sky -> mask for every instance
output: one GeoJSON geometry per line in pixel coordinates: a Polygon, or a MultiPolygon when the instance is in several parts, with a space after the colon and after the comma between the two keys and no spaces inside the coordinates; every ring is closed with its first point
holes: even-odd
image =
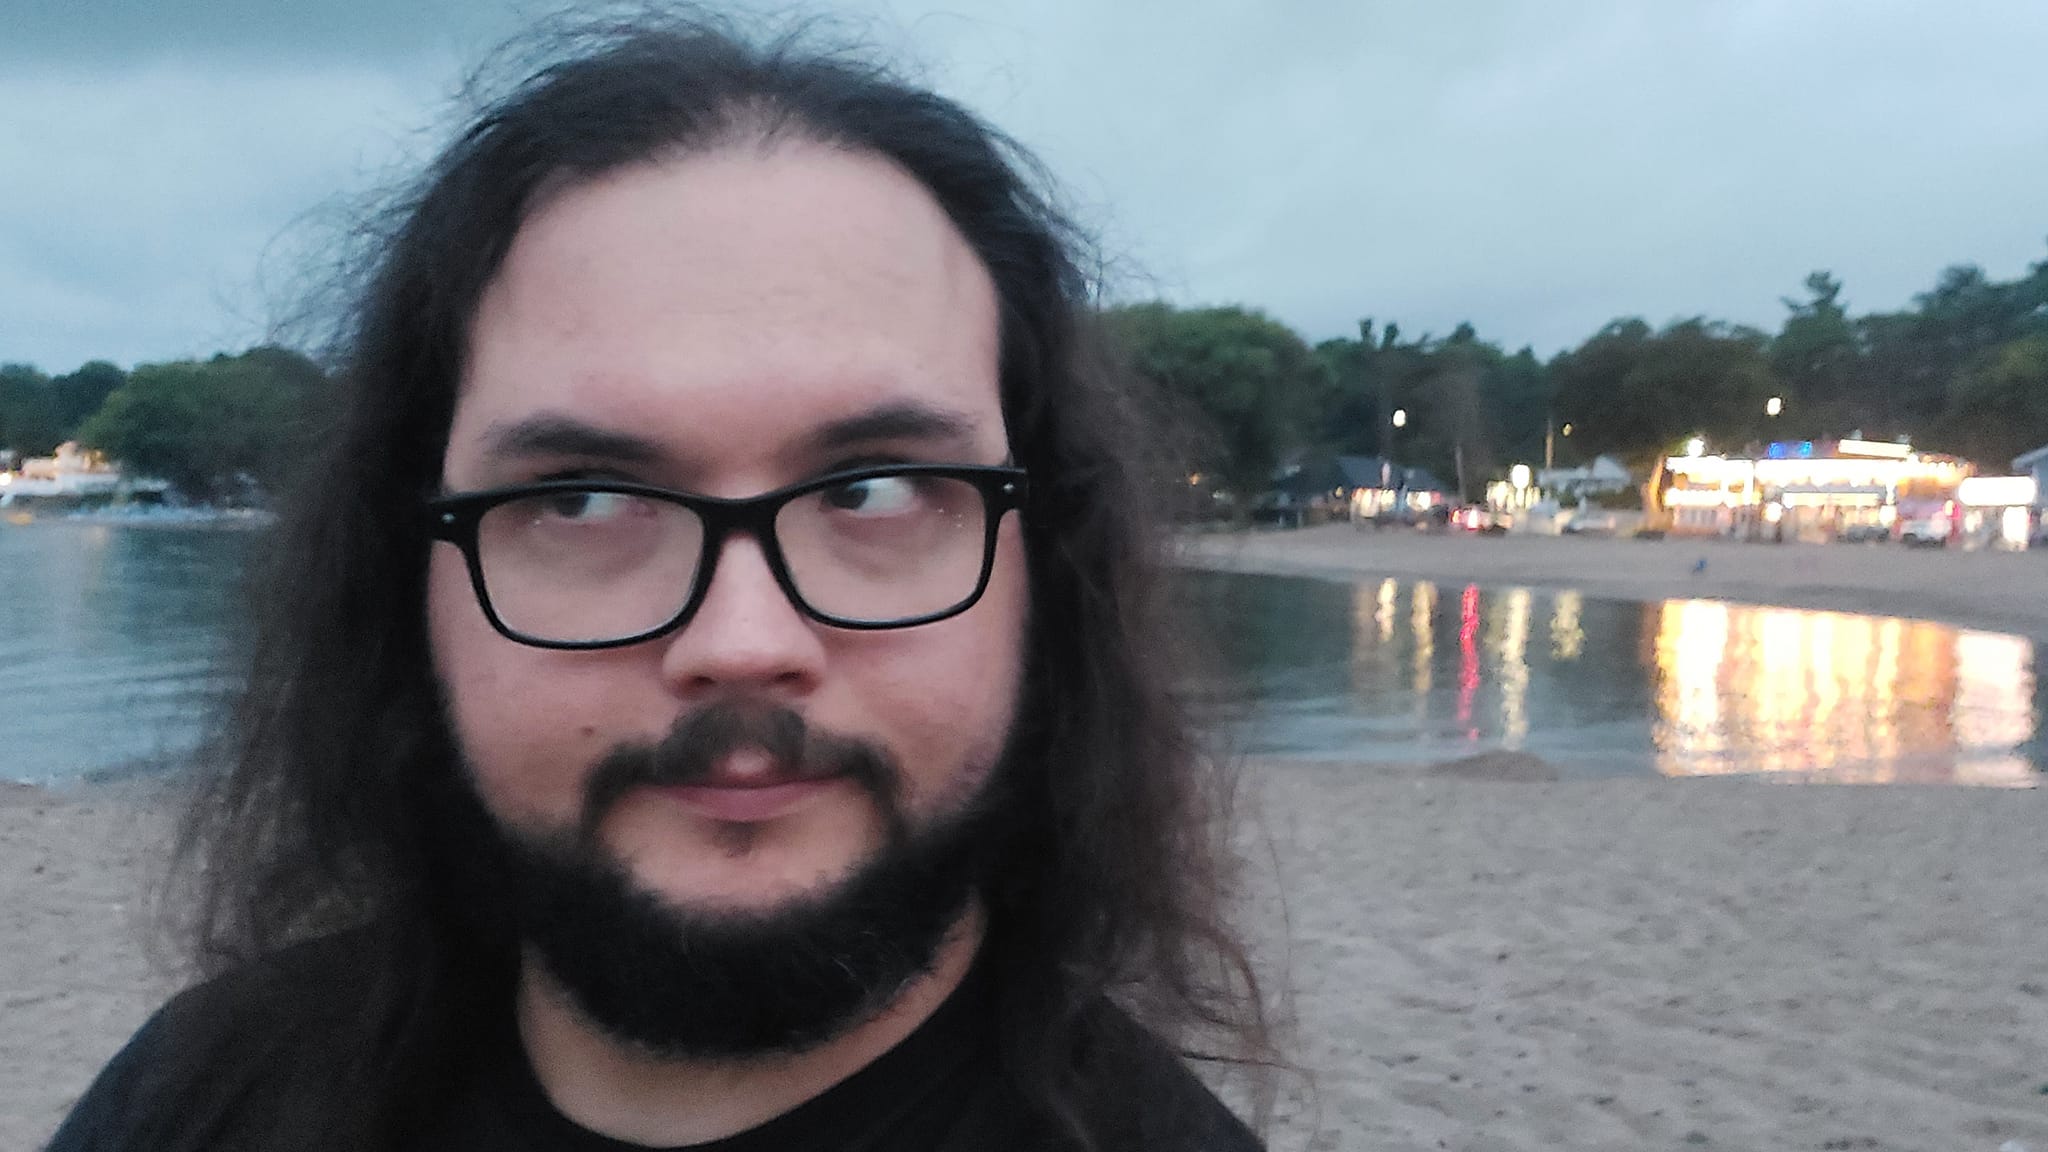
{"type": "MultiPolygon", "coordinates": [[[[1833,271],[1853,312],[1903,308],[1950,264],[1974,263],[2003,280],[2048,257],[2048,9],[2041,0],[1031,0],[844,0],[809,6],[1016,137],[1046,161],[1074,215],[1101,240],[1114,297],[1259,307],[1313,340],[1355,333],[1363,317],[1440,335],[1469,320],[1486,339],[1551,355],[1624,315],[1659,323],[1696,314],[1775,329],[1809,271],[1833,271]]],[[[96,357],[127,365],[245,348],[301,309],[352,224],[422,165],[459,124],[461,80],[498,42],[550,8],[484,0],[0,0],[0,357],[60,373],[96,357]]]]}

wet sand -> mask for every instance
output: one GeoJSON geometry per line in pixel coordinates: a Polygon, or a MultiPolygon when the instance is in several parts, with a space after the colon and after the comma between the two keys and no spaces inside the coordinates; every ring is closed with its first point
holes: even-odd
{"type": "Polygon", "coordinates": [[[1468,533],[1427,534],[1405,529],[1378,531],[1337,524],[1301,530],[1188,535],[1181,540],[1182,562],[1201,567],[1349,580],[1388,577],[1493,587],[1576,590],[1588,596],[1627,599],[1706,598],[1798,608],[1918,618],[2048,640],[2048,552],[2011,553],[1908,549],[1894,545],[1773,545],[1686,538],[1661,540],[1521,535],[1483,537],[1468,533]]]}
{"type": "MultiPolygon", "coordinates": [[[[1273,1135],[1274,1148],[1437,1150],[1737,1148],[1886,1150],[2048,1148],[2048,918],[2039,913],[2048,856],[2048,791],[1791,786],[1729,781],[1550,782],[1541,763],[1499,758],[1430,770],[1277,761],[1252,764],[1253,927],[1272,973],[1290,972],[1298,1027],[1290,1050],[1314,1078],[1314,1093],[1292,1101],[1273,1135]]],[[[59,796],[19,787],[0,792],[0,922],[11,953],[0,982],[0,1148],[33,1148],[170,986],[145,960],[135,910],[159,859],[161,801],[108,791],[59,796]]]]}

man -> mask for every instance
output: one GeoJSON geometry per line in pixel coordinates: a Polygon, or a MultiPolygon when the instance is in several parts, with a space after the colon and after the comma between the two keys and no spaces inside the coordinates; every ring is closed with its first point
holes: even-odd
{"type": "Polygon", "coordinates": [[[54,1148],[1242,1149],[1258,1145],[1175,1052],[1200,1041],[1263,1057],[1256,985],[1223,921],[1210,786],[1173,693],[1134,407],[1086,348],[1087,291],[1061,221],[1024,180],[1004,143],[959,108],[859,63],[693,24],[587,32],[480,117],[432,168],[379,255],[348,340],[338,414],[282,529],[243,695],[186,837],[206,981],[169,1004],[107,1068],[56,1138],[54,1148]]]}

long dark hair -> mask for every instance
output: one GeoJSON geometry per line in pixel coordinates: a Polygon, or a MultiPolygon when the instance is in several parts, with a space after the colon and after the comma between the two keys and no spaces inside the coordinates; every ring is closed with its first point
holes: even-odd
{"type": "Polygon", "coordinates": [[[256,598],[246,683],[199,785],[179,856],[201,973],[262,970],[280,1003],[334,998],[291,961],[305,942],[348,930],[366,935],[369,969],[351,973],[351,1002],[324,1015],[317,1069],[246,1046],[213,1081],[220,1116],[265,1097],[293,1127],[293,1146],[383,1147],[426,1113],[474,1021],[503,1001],[516,944],[501,917],[462,898],[461,860],[449,858],[458,762],[439,705],[422,622],[427,540],[418,504],[437,482],[474,309],[537,196],[655,156],[788,135],[890,159],[926,186],[992,274],[1000,299],[1001,399],[1016,461],[1034,477],[1024,528],[1033,606],[1023,715],[1014,741],[1016,854],[986,898],[1006,1072],[1051,1125],[1088,1146],[1106,1138],[1120,1086],[1106,1082],[1105,1002],[1190,1054],[1260,1061],[1270,1055],[1264,1010],[1246,951],[1226,923],[1228,779],[1203,749],[1176,693],[1178,641],[1165,605],[1164,540],[1149,515],[1151,411],[1094,343],[1086,242],[1050,202],[1041,173],[1023,151],[961,108],[846,53],[806,48],[808,33],[757,44],[716,20],[695,16],[549,31],[522,74],[433,164],[382,235],[334,361],[337,387],[321,450],[285,507],[256,598]]]}

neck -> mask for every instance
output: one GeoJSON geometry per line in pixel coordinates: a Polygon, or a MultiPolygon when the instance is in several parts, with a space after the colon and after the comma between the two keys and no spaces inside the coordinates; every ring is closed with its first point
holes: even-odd
{"type": "Polygon", "coordinates": [[[877,1014],[832,1041],[803,1053],[740,1061],[660,1059],[621,1044],[593,1026],[530,955],[522,962],[517,1007],[519,1030],[535,1075],[558,1112],[587,1130],[630,1143],[661,1147],[706,1143],[754,1128],[811,1100],[881,1057],[922,1025],[963,981],[979,949],[984,929],[979,909],[970,909],[949,934],[933,966],[877,1014]]]}

